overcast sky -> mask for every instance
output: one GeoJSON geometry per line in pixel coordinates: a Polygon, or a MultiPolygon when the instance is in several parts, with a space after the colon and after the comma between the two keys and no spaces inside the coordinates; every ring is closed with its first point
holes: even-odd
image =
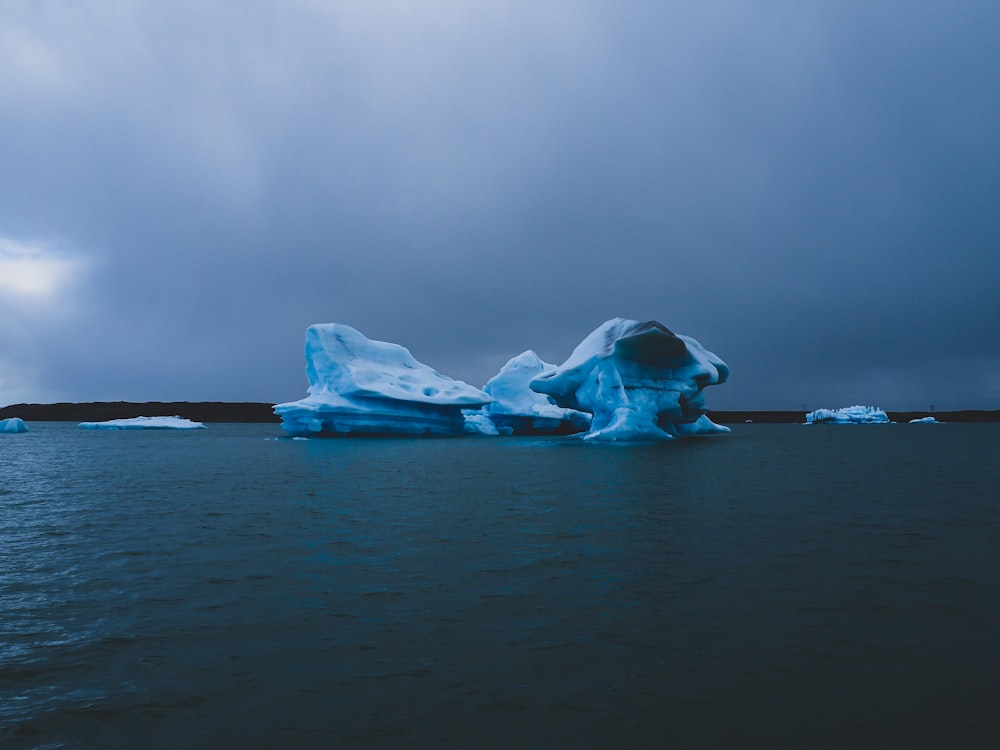
{"type": "Polygon", "coordinates": [[[374,339],[397,342],[440,372],[481,386],[507,359],[530,347],[548,362],[561,363],[589,332],[611,316],[654,320],[698,340],[730,365],[731,380],[705,394],[711,409],[812,408],[866,403],[894,409],[1000,408],[1000,6],[995,0],[690,0],[266,0],[242,2],[0,1],[0,403],[105,400],[295,400],[305,395],[303,332],[313,322],[345,322],[374,339]]]}

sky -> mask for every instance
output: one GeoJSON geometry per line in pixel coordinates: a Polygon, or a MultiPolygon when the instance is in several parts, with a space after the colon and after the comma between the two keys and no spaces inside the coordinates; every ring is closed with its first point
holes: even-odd
{"type": "Polygon", "coordinates": [[[529,348],[558,365],[590,331],[611,317],[654,320],[698,340],[730,365],[730,381],[705,393],[710,409],[795,409],[871,404],[887,409],[1000,409],[1000,5],[993,0],[715,0],[455,0],[37,1],[0,0],[0,403],[109,400],[290,401],[305,396],[304,330],[312,323],[345,322],[373,339],[399,343],[440,372],[481,387],[508,359],[529,348]]]}

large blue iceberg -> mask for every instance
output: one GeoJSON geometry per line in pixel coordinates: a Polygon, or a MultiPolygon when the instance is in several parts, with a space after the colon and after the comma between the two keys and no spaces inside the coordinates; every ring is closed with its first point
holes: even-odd
{"type": "Polygon", "coordinates": [[[586,430],[590,424],[590,415],[579,411],[558,406],[547,395],[531,390],[530,382],[544,371],[554,369],[554,365],[546,364],[530,349],[508,361],[496,376],[490,379],[482,390],[494,399],[483,408],[483,412],[495,426],[500,434],[573,434],[586,430]]]}
{"type": "Polygon", "coordinates": [[[886,412],[880,408],[872,406],[856,405],[837,409],[820,409],[807,413],[805,417],[807,424],[885,424],[890,422],[886,412]]]}
{"type": "Polygon", "coordinates": [[[21,418],[15,417],[0,419],[0,433],[23,433],[29,430],[21,418]]]}
{"type": "Polygon", "coordinates": [[[707,418],[703,391],[705,387],[725,382],[730,370],[723,361],[692,338],[675,334],[657,321],[645,322],[616,318],[604,323],[588,336],[561,366],[541,373],[530,381],[531,390],[550,396],[558,406],[590,413],[593,417],[590,429],[583,437],[587,440],[627,441],[669,440],[689,436],[728,432],[729,428],[715,424],[707,418]]]}
{"type": "Polygon", "coordinates": [[[466,433],[466,419],[461,410],[478,409],[492,400],[487,394],[463,382],[452,379],[417,361],[407,349],[397,344],[371,340],[350,326],[334,323],[311,325],[306,332],[305,353],[309,395],[302,400],[275,405],[274,412],[282,418],[282,428],[291,436],[346,435],[461,435],[466,433]]]}

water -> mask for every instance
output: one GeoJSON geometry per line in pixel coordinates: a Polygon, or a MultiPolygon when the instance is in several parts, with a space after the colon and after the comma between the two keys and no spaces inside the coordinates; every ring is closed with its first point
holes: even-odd
{"type": "Polygon", "coordinates": [[[566,439],[288,440],[270,425],[216,425],[199,432],[90,432],[63,424],[34,423],[28,434],[0,436],[0,748],[257,748],[971,747],[1000,729],[994,713],[1000,672],[1000,511],[999,424],[857,426],[741,425],[730,436],[665,445],[593,446],[566,439]]]}

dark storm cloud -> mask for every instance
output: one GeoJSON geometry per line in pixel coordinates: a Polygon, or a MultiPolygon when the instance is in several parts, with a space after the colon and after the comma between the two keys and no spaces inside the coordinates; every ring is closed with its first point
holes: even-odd
{"type": "Polygon", "coordinates": [[[559,363],[590,330],[609,317],[653,318],[696,338],[732,365],[733,379],[708,397],[715,408],[792,408],[874,401],[885,408],[1000,408],[1000,343],[995,329],[1000,151],[1000,62],[991,48],[1000,26],[992,3],[790,3],[399,3],[255,3],[250,11],[205,10],[194,4],[140,4],[125,12],[112,3],[34,4],[0,18],[0,140],[16,146],[0,151],[0,238],[50,247],[80,263],[78,282],[62,290],[45,316],[6,302],[0,389],[43,398],[290,400],[304,394],[302,336],[308,323],[337,321],[409,347],[418,359],[478,385],[525,347],[559,363]]]}

